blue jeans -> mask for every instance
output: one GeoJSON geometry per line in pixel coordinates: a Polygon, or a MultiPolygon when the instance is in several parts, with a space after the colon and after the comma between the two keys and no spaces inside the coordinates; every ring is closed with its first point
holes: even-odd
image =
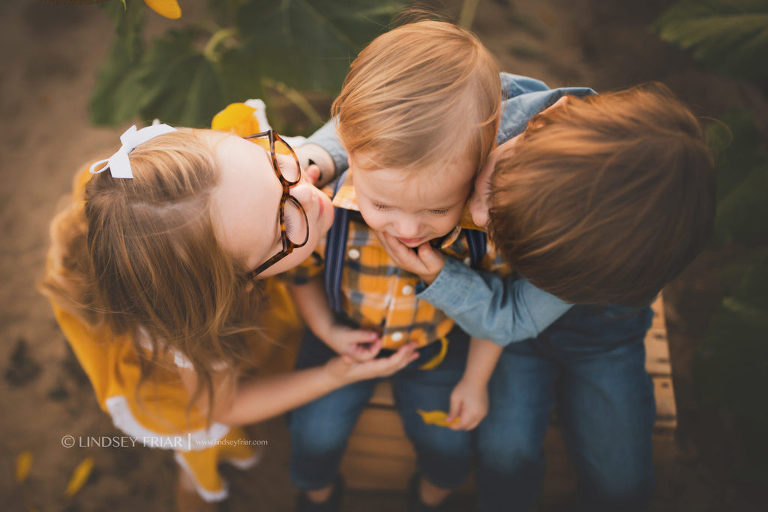
{"type": "Polygon", "coordinates": [[[570,457],[579,477],[579,506],[588,511],[624,511],[641,510],[648,505],[653,490],[652,431],[655,418],[655,407],[652,382],[645,369],[644,334],[650,324],[652,314],[649,308],[638,310],[613,306],[601,307],[576,305],[537,338],[509,345],[503,352],[491,381],[489,414],[477,429],[478,463],[477,489],[479,506],[485,512],[529,511],[537,501],[544,471],[543,442],[554,405],[558,403],[558,415],[570,457]]]}
{"type": "MultiPolygon", "coordinates": [[[[419,370],[419,366],[432,359],[440,349],[440,343],[433,343],[419,350],[421,357],[391,377],[395,401],[407,435],[413,444],[418,457],[419,473],[438,487],[450,489],[460,486],[470,471],[472,455],[472,433],[425,424],[416,410],[449,410],[450,393],[463,375],[468,351],[468,335],[455,327],[448,336],[449,342],[448,351],[442,363],[433,370],[419,370]]],[[[318,490],[335,481],[348,438],[363,408],[370,398],[378,378],[347,385],[291,412],[289,416],[291,443],[290,474],[294,486],[301,490],[318,490]]],[[[297,362],[297,369],[321,365],[336,354],[308,330],[303,339],[297,362]]],[[[386,356],[391,351],[383,351],[386,356]]]]}

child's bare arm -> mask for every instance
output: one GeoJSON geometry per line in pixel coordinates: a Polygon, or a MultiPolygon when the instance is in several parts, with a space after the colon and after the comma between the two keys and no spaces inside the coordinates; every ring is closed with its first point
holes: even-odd
{"type": "MultiPolygon", "coordinates": [[[[211,420],[229,425],[243,425],[258,422],[281,414],[316,399],[329,392],[355,381],[390,375],[401,369],[418,357],[414,344],[404,346],[391,356],[360,363],[353,361],[348,357],[335,357],[324,365],[283,374],[235,382],[234,373],[219,373],[213,376],[214,395],[211,420]]],[[[197,384],[197,375],[192,369],[179,368],[180,375],[185,387],[191,395],[195,392],[197,384]]],[[[195,403],[203,412],[208,411],[208,393],[202,392],[195,403]]]]}
{"type": "Polygon", "coordinates": [[[336,323],[334,317],[327,300],[321,279],[315,278],[305,284],[299,285],[290,285],[290,290],[298,310],[313,333],[339,354],[344,354],[348,355],[357,361],[364,361],[374,358],[382,347],[378,332],[364,329],[355,329],[336,323]]]}
{"type": "Polygon", "coordinates": [[[447,420],[453,430],[472,430],[479,424],[486,415],[488,410],[488,383],[504,348],[488,340],[483,340],[472,338],[465,373],[452,392],[450,400],[451,408],[447,420]]]}

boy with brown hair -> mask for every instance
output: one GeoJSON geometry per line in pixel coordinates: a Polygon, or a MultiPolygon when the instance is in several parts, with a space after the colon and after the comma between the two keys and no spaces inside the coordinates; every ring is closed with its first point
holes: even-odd
{"type": "Polygon", "coordinates": [[[418,295],[452,316],[467,332],[506,345],[491,381],[489,414],[478,427],[478,499],[483,511],[529,510],[536,501],[543,472],[542,444],[555,400],[559,402],[559,416],[572,460],[578,472],[580,505],[586,510],[641,510],[648,505],[653,485],[651,433],[655,417],[652,383],[646,372],[643,340],[652,314],[647,304],[703,249],[713,226],[715,173],[699,122],[663,85],[654,85],[580,99],[568,98],[534,118],[522,135],[512,138],[494,150],[476,182],[470,207],[475,223],[488,226],[492,240],[519,274],[540,288],[576,305],[537,337],[509,344],[511,321],[522,304],[519,292],[524,280],[503,282],[499,276],[466,269],[425,246],[414,252],[389,239],[384,242],[401,267],[420,274],[427,285],[418,295]]]}
{"type": "MultiPolygon", "coordinates": [[[[295,301],[309,327],[296,364],[300,367],[318,364],[337,352],[359,359],[375,357],[381,348],[389,351],[409,342],[420,346],[421,361],[392,377],[394,394],[406,431],[418,454],[419,478],[414,479],[413,510],[436,510],[443,498],[466,479],[473,453],[471,430],[487,411],[487,384],[501,348],[486,340],[470,340],[446,314],[414,295],[420,278],[396,266],[378,239],[389,235],[408,248],[426,245],[477,268],[497,270],[495,254],[481,231],[465,228],[461,221],[476,173],[496,143],[501,93],[498,70],[488,50],[470,33],[447,23],[428,21],[402,26],[374,40],[353,63],[335,107],[340,138],[349,154],[350,170],[337,183],[334,198],[335,220],[325,244],[295,277],[295,301]],[[417,411],[450,410],[451,429],[425,423],[417,411]]],[[[368,381],[342,389],[291,413],[290,425],[292,440],[291,473],[295,485],[304,491],[299,510],[330,510],[338,508],[340,497],[337,469],[349,435],[376,382],[368,381]]],[[[519,326],[516,339],[526,339],[539,323],[529,315],[519,326]]],[[[563,93],[559,91],[540,95],[539,103],[551,102],[563,93]]],[[[328,145],[327,158],[347,152],[328,145]]],[[[322,144],[322,132],[310,140],[322,144]]],[[[335,140],[335,126],[330,126],[331,137],[335,140]]],[[[534,100],[529,110],[539,109],[534,100]]]]}

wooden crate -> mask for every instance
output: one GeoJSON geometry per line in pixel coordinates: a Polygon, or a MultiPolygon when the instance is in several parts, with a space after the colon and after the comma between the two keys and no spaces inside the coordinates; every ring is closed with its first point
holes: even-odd
{"type": "MultiPolygon", "coordinates": [[[[377,387],[368,405],[362,414],[351,436],[341,469],[348,486],[353,489],[380,490],[404,490],[415,470],[415,453],[404,432],[400,418],[395,409],[391,387],[389,381],[383,381],[377,387]]],[[[654,319],[645,339],[646,355],[646,367],[653,380],[657,411],[655,430],[656,436],[671,437],[677,425],[677,417],[662,299],[660,296],[653,304],[654,319]]]]}

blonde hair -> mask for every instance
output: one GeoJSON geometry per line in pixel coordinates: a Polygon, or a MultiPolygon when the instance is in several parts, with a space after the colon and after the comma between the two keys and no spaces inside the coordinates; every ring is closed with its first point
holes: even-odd
{"type": "Polygon", "coordinates": [[[396,28],[378,37],[365,48],[352,63],[341,92],[332,105],[332,114],[338,116],[338,134],[349,154],[365,153],[378,168],[398,168],[413,169],[426,165],[433,166],[457,155],[466,156],[479,167],[495,144],[501,98],[499,71],[493,56],[473,34],[452,24],[438,21],[420,21],[396,28]]]}
{"type": "Polygon", "coordinates": [[[140,357],[143,382],[159,359],[166,350],[178,351],[191,361],[198,376],[198,386],[190,405],[206,390],[211,411],[213,395],[212,364],[222,362],[233,368],[247,357],[247,347],[238,333],[253,329],[248,323],[256,295],[243,293],[243,269],[218,243],[212,222],[211,195],[218,182],[219,174],[210,136],[193,130],[182,130],[152,139],[138,147],[129,156],[134,179],[114,179],[106,172],[91,177],[84,187],[76,187],[76,194],[69,206],[54,218],[51,227],[51,244],[42,289],[52,300],[95,328],[107,328],[113,335],[131,335],[138,353],[145,352],[139,341],[142,337],[151,343],[151,361],[140,357]],[[140,336],[141,329],[149,336],[140,336]]]}
{"type": "Polygon", "coordinates": [[[498,159],[491,182],[490,234],[500,251],[521,275],[540,288],[572,303],[640,305],[649,303],[662,287],[678,274],[704,246],[712,230],[715,206],[715,172],[699,121],[662,83],[648,86],[572,100],[533,119],[515,146],[498,159]]]}

